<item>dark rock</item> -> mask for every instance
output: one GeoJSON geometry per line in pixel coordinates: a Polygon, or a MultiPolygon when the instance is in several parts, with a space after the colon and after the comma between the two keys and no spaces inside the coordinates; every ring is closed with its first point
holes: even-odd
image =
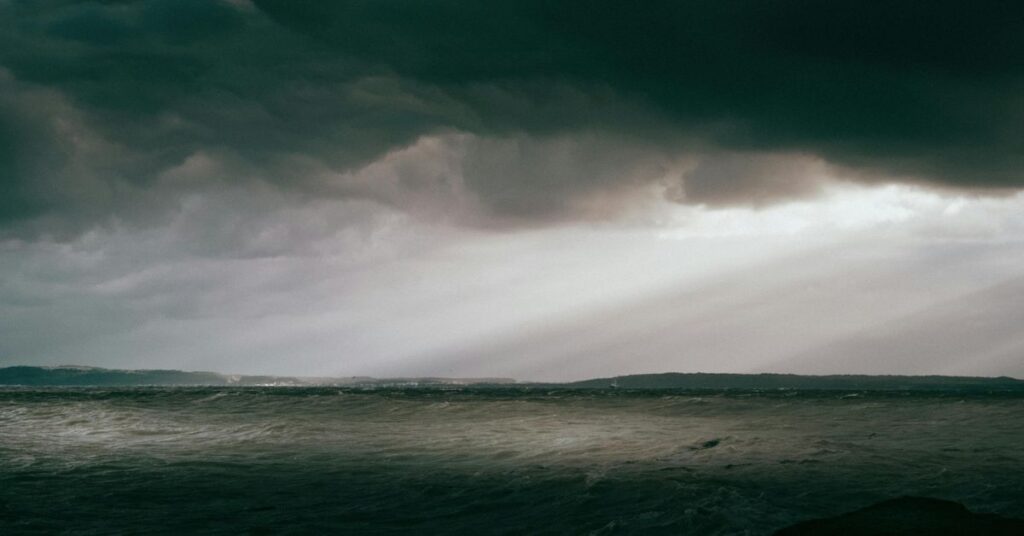
{"type": "Polygon", "coordinates": [[[920,535],[941,536],[961,536],[974,535],[1015,536],[1024,535],[1024,520],[1005,518],[997,515],[972,513],[963,505],[956,502],[931,498],[915,497],[902,497],[880,502],[859,510],[833,517],[806,521],[777,531],[775,536],[808,536],[831,535],[858,536],[920,535]]]}

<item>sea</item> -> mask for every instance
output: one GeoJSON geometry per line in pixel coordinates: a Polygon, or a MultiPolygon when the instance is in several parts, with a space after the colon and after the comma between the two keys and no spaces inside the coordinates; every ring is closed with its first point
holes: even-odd
{"type": "Polygon", "coordinates": [[[834,515],[905,494],[956,500],[974,511],[1024,518],[1024,394],[931,392],[577,390],[512,387],[499,388],[375,389],[300,387],[0,388],[0,534],[643,534],[762,535],[806,519],[834,515]]]}

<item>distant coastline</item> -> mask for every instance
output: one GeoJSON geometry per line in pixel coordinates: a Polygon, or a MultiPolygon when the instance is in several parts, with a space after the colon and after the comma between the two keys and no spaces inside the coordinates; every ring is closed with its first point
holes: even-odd
{"type": "Polygon", "coordinates": [[[301,377],[262,375],[238,375],[204,371],[111,369],[72,365],[50,367],[42,366],[15,366],[0,368],[0,385],[43,386],[297,386],[368,386],[401,387],[477,385],[503,385],[515,383],[515,379],[501,378],[376,378],[359,376],[351,377],[301,377]]]}
{"type": "Polygon", "coordinates": [[[259,375],[235,375],[204,371],[111,369],[82,366],[12,366],[0,368],[0,386],[240,386],[328,386],[383,388],[478,387],[504,387],[586,389],[605,389],[754,390],[838,390],[847,391],[870,390],[899,391],[903,390],[920,391],[971,390],[1024,392],[1024,380],[1007,377],[864,375],[830,375],[698,373],[665,373],[628,375],[560,383],[524,382],[509,378],[455,378],[433,377],[379,378],[361,376],[349,377],[302,377],[259,375]]]}

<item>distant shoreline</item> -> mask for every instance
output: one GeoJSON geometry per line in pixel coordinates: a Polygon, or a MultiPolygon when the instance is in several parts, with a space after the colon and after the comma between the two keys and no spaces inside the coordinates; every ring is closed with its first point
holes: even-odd
{"type": "Polygon", "coordinates": [[[234,375],[203,371],[110,369],[78,366],[43,367],[39,366],[13,366],[0,368],[0,386],[84,386],[112,387],[121,386],[314,386],[400,388],[457,387],[519,387],[591,389],[760,390],[770,390],[907,391],[972,390],[1024,392],[1024,380],[1007,377],[864,375],[808,375],[786,374],[676,373],[642,374],[590,379],[572,382],[526,382],[508,378],[456,378],[434,377],[381,378],[365,377],[302,377],[255,375],[234,375]]]}

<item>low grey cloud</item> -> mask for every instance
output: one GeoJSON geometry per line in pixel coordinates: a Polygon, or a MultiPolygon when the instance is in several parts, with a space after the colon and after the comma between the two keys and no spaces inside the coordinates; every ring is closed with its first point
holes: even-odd
{"type": "Polygon", "coordinates": [[[697,164],[685,174],[684,190],[679,200],[719,205],[740,204],[765,204],[784,199],[811,197],[819,191],[823,178],[841,176],[842,171],[832,170],[820,159],[801,155],[741,153],[701,159],[697,164]]]}
{"type": "Polygon", "coordinates": [[[0,4],[0,185],[0,220],[7,235],[77,233],[113,217],[122,222],[165,221],[189,194],[232,185],[266,184],[289,195],[366,198],[418,214],[449,217],[473,224],[521,225],[614,213],[646,187],[660,186],[668,198],[687,203],[760,204],[815,194],[823,168],[850,180],[899,180],[968,189],[1017,189],[1024,181],[1024,100],[1024,8],[1013,3],[827,2],[653,2],[642,8],[614,2],[585,3],[500,2],[479,6],[462,3],[150,0],[127,2],[53,2],[0,4]],[[368,185],[364,169],[438,138],[446,145],[429,156],[438,160],[368,185]],[[167,179],[204,160],[209,167],[191,169],[191,181],[167,179]]]}

